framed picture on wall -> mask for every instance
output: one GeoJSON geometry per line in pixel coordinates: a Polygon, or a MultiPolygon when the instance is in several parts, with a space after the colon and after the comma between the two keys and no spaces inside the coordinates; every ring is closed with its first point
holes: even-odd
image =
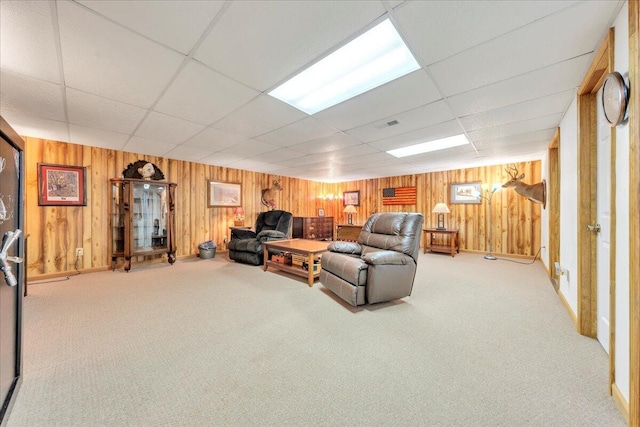
{"type": "Polygon", "coordinates": [[[213,181],[209,181],[209,207],[240,207],[241,205],[242,187],[240,183],[230,183],[213,181]]]}
{"type": "Polygon", "coordinates": [[[324,217],[325,215],[325,210],[321,208],[319,209],[318,210],[318,216],[320,217],[324,217]]]}
{"type": "Polygon", "coordinates": [[[358,191],[351,191],[349,192],[344,192],[343,195],[343,202],[344,206],[351,205],[355,206],[359,206],[360,204],[360,192],[358,191]]]}
{"type": "Polygon", "coordinates": [[[87,202],[86,197],[86,167],[38,163],[38,180],[39,192],[38,204],[41,206],[86,206],[87,202]]]}
{"type": "Polygon", "coordinates": [[[472,182],[470,183],[457,183],[451,184],[451,195],[450,204],[479,204],[481,201],[481,182],[472,182]]]}

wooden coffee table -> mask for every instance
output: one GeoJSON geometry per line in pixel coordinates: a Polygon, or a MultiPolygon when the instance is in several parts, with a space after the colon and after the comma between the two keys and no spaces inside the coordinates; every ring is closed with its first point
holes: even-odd
{"type": "Polygon", "coordinates": [[[269,267],[303,277],[307,277],[309,287],[313,286],[315,278],[319,277],[319,271],[314,274],[314,261],[317,255],[327,251],[327,248],[330,242],[326,241],[322,241],[299,239],[293,239],[289,240],[282,240],[263,242],[264,258],[263,270],[267,271],[269,267]],[[287,252],[305,256],[307,261],[308,270],[303,269],[301,266],[284,264],[280,262],[272,261],[270,251],[287,252]]]}

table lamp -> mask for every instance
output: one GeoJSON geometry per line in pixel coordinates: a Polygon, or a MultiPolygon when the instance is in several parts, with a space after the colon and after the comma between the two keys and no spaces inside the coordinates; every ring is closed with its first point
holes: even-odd
{"type": "Polygon", "coordinates": [[[432,213],[437,213],[438,215],[438,220],[436,229],[439,230],[446,230],[446,229],[444,221],[444,214],[446,213],[450,213],[450,211],[445,203],[437,203],[433,210],[432,209],[432,213]]]}
{"type": "Polygon", "coordinates": [[[351,225],[352,225],[352,214],[357,212],[356,208],[352,205],[347,205],[343,211],[343,212],[348,214],[348,224],[351,225]]]}
{"type": "Polygon", "coordinates": [[[235,217],[234,220],[234,226],[243,226],[244,224],[244,220],[245,212],[243,208],[241,207],[236,207],[233,212],[235,217]]]}

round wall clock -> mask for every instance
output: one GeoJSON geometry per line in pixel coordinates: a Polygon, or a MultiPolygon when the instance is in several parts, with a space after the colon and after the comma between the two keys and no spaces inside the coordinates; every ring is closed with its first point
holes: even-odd
{"type": "Polygon", "coordinates": [[[612,128],[624,120],[627,108],[629,96],[629,91],[620,72],[613,72],[608,74],[603,84],[602,95],[602,104],[605,118],[612,128]]]}

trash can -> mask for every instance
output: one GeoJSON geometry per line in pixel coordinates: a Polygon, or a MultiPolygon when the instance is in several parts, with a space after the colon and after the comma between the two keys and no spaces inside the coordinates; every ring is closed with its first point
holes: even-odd
{"type": "Polygon", "coordinates": [[[198,247],[199,251],[199,255],[201,259],[210,259],[215,257],[216,249],[216,244],[212,241],[208,241],[201,243],[198,247]]]}

